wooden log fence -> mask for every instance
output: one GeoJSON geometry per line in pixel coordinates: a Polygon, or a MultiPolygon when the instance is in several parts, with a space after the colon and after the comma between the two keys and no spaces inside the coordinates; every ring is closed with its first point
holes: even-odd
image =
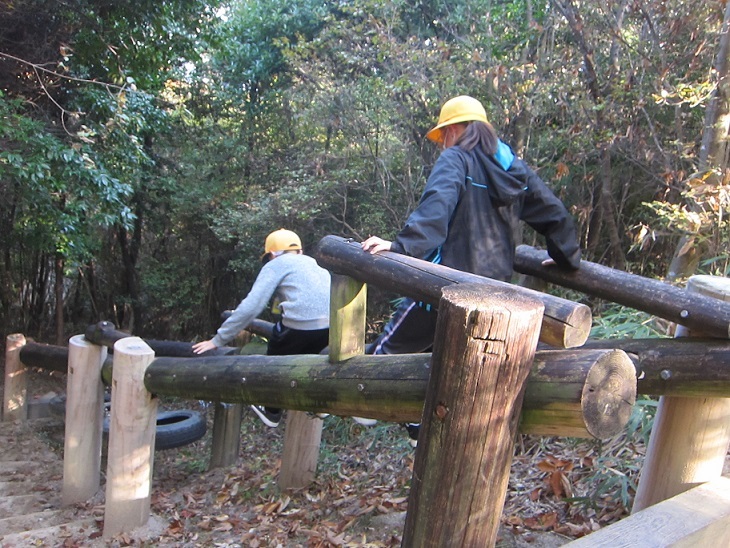
{"type": "MultiPolygon", "coordinates": [[[[585,350],[616,349],[625,351],[636,368],[638,394],[657,396],[685,396],[730,397],[730,341],[721,339],[695,338],[676,339],[634,339],[588,340],[581,348],[555,351],[565,354],[566,359],[556,355],[548,361],[544,356],[551,350],[539,350],[536,355],[535,371],[559,359],[564,362],[571,360],[592,360],[592,355],[585,350]]],[[[24,367],[36,367],[66,373],[68,368],[68,347],[35,343],[29,340],[20,349],[20,359],[24,367]]],[[[102,378],[107,385],[111,382],[112,358],[108,356],[102,369],[102,378]]],[[[271,329],[272,324],[262,320],[257,323],[262,334],[271,329]]],[[[430,354],[421,354],[415,360],[430,359],[430,354]]],[[[559,374],[560,365],[552,368],[555,375],[559,374]]],[[[560,382],[556,376],[551,382],[560,382]]],[[[88,341],[98,344],[102,341],[88,341]]]]}
{"type": "MultiPolygon", "coordinates": [[[[183,398],[250,403],[316,413],[327,413],[344,416],[360,416],[395,422],[418,422],[421,418],[431,367],[431,354],[405,354],[401,355],[357,355],[342,363],[330,363],[326,356],[307,355],[293,356],[237,356],[185,359],[158,357],[149,366],[144,383],[150,392],[183,398]]],[[[555,350],[537,352],[528,377],[521,427],[524,433],[586,437],[606,438],[618,433],[627,421],[636,395],[635,370],[625,352],[613,350],[555,350]]]]}
{"type": "MultiPolygon", "coordinates": [[[[506,490],[514,434],[521,423],[522,431],[558,435],[608,437],[625,425],[636,394],[636,371],[640,373],[638,388],[703,394],[710,375],[720,382],[709,382],[717,394],[726,398],[728,345],[691,341],[651,342],[652,348],[634,346],[628,341],[606,343],[620,348],[574,348],[586,342],[591,314],[585,306],[390,253],[372,255],[362,252],[358,244],[329,236],[315,250],[319,262],[334,272],[330,356],[191,356],[188,342],[167,351],[180,357],[158,357],[146,342],[108,328],[87,336],[115,345],[113,363],[96,356],[93,361],[113,390],[104,537],[144,524],[148,516],[155,427],[153,393],[232,403],[253,403],[294,410],[295,416],[311,421],[303,412],[318,412],[422,423],[404,537],[403,546],[493,545],[506,490]],[[440,307],[433,355],[364,356],[364,282],[373,283],[440,307]],[[671,360],[681,347],[683,359],[695,356],[694,369],[671,360]],[[538,337],[545,344],[574,350],[536,350],[538,337]],[[697,373],[697,361],[719,365],[697,373]]],[[[650,283],[648,303],[639,308],[690,327],[711,336],[729,338],[730,307],[695,297],[659,298],[660,290],[650,283]]],[[[519,271],[579,290],[576,274],[533,264],[544,256],[521,247],[518,251],[519,271]]],[[[54,367],[60,367],[58,350],[26,342],[13,334],[11,359],[19,360],[22,381],[22,359],[45,355],[54,367]]],[[[636,279],[618,277],[610,299],[627,305],[626,290],[637,295],[636,279]]],[[[298,479],[282,483],[281,488],[301,485],[313,477],[316,455],[298,479]]],[[[315,452],[316,431],[288,444],[315,452]]],[[[580,273],[591,279],[608,274],[588,264],[580,273]]]]}
{"type": "MultiPolygon", "coordinates": [[[[327,413],[343,416],[365,416],[392,422],[414,422],[420,419],[430,373],[431,353],[386,356],[357,354],[347,360],[332,363],[326,355],[280,356],[249,355],[203,356],[192,358],[157,357],[149,364],[144,382],[147,389],[152,393],[196,400],[267,405],[313,413],[327,413]]],[[[542,350],[537,352],[528,378],[520,430],[528,434],[607,438],[618,432],[626,422],[635,394],[635,368],[626,353],[609,348],[592,349],[542,350]]],[[[43,367],[47,355],[68,357],[68,348],[39,345],[37,354],[32,345],[24,355],[24,366],[43,367]]],[[[113,374],[113,360],[107,356],[101,367],[101,378],[110,386],[113,374]]],[[[701,345],[692,342],[686,355],[701,359],[701,345]]],[[[714,379],[730,395],[730,384],[724,374],[714,379]]],[[[730,345],[720,355],[730,365],[730,345]]],[[[675,350],[668,348],[665,353],[670,354],[675,350]]]]}

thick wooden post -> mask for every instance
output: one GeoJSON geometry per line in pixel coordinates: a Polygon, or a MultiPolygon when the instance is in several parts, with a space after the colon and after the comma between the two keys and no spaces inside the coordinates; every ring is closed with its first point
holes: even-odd
{"type": "Polygon", "coordinates": [[[109,434],[105,514],[103,536],[107,538],[123,532],[128,532],[139,526],[146,525],[149,519],[156,425],[157,401],[146,389],[144,383],[145,371],[154,358],[154,353],[144,341],[136,336],[118,340],[114,345],[111,416],[109,434]]]}
{"type": "Polygon", "coordinates": [[[236,463],[238,456],[240,444],[240,433],[242,418],[243,404],[237,403],[231,403],[215,402],[214,424],[213,428],[211,457],[209,464],[209,470],[219,467],[225,467],[230,466],[236,463]]]}
{"type": "MultiPolygon", "coordinates": [[[[329,358],[331,363],[342,361],[352,356],[364,353],[365,313],[366,309],[366,286],[362,283],[345,276],[333,274],[331,283],[329,358]]],[[[300,488],[309,485],[315,476],[321,440],[322,420],[299,411],[288,411],[279,483],[280,489],[300,488]]]]}
{"type": "Polygon", "coordinates": [[[25,421],[27,417],[27,383],[24,364],[20,361],[20,350],[26,343],[25,337],[21,334],[9,334],[6,339],[4,390],[3,422],[8,422],[16,420],[25,421]]]}
{"type": "Polygon", "coordinates": [[[432,361],[432,366],[415,463],[403,540],[403,547],[480,547],[494,546],[504,503],[523,393],[537,345],[544,307],[539,301],[502,290],[486,293],[483,286],[464,285],[445,288],[440,304],[432,361]]]}
{"type": "Polygon", "coordinates": [[[101,368],[107,356],[107,348],[88,343],[82,335],[76,335],[69,340],[65,425],[63,486],[62,493],[62,505],[68,505],[86,501],[98,491],[100,484],[102,437],[104,413],[104,389],[101,377],[101,368]]]}
{"type": "MultiPolygon", "coordinates": [[[[730,441],[730,398],[662,396],[660,400],[632,511],[636,512],[721,476],[730,441]]],[[[730,302],[730,279],[708,276],[693,276],[688,282],[687,291],[704,295],[730,302]]],[[[677,328],[676,336],[703,336],[700,332],[677,328]]],[[[694,364],[699,368],[703,364],[694,364]]]]}

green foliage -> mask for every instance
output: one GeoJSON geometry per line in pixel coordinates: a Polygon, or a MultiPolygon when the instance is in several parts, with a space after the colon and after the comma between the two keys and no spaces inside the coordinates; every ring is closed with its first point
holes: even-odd
{"type": "Polygon", "coordinates": [[[648,338],[659,338],[663,336],[652,323],[656,320],[652,315],[619,305],[609,304],[601,311],[599,315],[595,315],[590,337],[597,339],[610,339],[633,338],[639,339],[648,338]]]}
{"type": "Polygon", "coordinates": [[[21,100],[9,100],[0,94],[0,138],[4,145],[0,155],[0,175],[8,200],[5,205],[8,209],[2,212],[5,219],[12,219],[12,233],[3,236],[27,242],[39,250],[49,250],[76,261],[83,261],[99,250],[94,237],[96,229],[118,222],[131,222],[132,214],[124,202],[131,192],[131,188],[110,175],[93,149],[83,142],[70,145],[52,135],[40,124],[23,114],[21,100]]]}
{"type": "Polygon", "coordinates": [[[606,442],[596,441],[593,448],[588,451],[584,460],[589,457],[591,464],[579,481],[586,486],[589,493],[585,496],[572,498],[568,501],[580,506],[593,508],[604,507],[619,503],[626,511],[630,509],[638,483],[638,478],[643,462],[644,451],[647,446],[658,403],[655,399],[639,399],[636,403],[629,421],[623,433],[606,442]]]}
{"type": "MultiPolygon", "coordinates": [[[[261,243],[268,232],[283,225],[300,233],[309,249],[325,234],[394,236],[416,203],[439,150],[423,139],[445,99],[463,92],[481,98],[497,131],[550,183],[576,217],[588,259],[611,264],[605,249],[617,239],[632,271],[657,277],[679,236],[700,228],[704,271],[727,273],[727,191],[721,179],[694,177],[705,108],[714,83],[710,78],[722,16],[720,5],[646,0],[638,3],[495,2],[478,0],[454,3],[402,0],[220,2],[82,1],[72,4],[25,0],[0,13],[0,28],[19,28],[16,17],[36,21],[22,47],[1,30],[2,50],[23,59],[40,59],[49,73],[20,62],[2,81],[8,97],[26,98],[22,104],[3,99],[2,139],[14,145],[2,148],[2,187],[15,207],[0,205],[3,244],[9,270],[25,259],[17,284],[48,278],[41,266],[58,250],[103,282],[69,290],[91,301],[101,319],[114,319],[122,304],[136,307],[138,329],[165,325],[169,336],[188,338],[215,327],[220,311],[241,300],[258,271],[261,243]],[[581,19],[580,26],[569,25],[568,7],[581,19]],[[27,248],[40,253],[38,263],[27,260],[27,248]],[[593,64],[595,81],[588,79],[588,61],[593,64]],[[41,214],[29,214],[36,199],[41,214]],[[30,130],[31,115],[42,122],[30,130]]],[[[646,316],[608,308],[595,325],[594,336],[656,335],[646,316]]],[[[16,291],[5,286],[0,297],[7,304],[16,291]]]]}

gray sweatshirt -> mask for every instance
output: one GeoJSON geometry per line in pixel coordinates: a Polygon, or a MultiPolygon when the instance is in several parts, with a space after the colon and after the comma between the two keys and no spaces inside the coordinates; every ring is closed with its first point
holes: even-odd
{"type": "Polygon", "coordinates": [[[330,278],[330,273],[319,266],[313,258],[302,254],[285,253],[266,263],[262,268],[249,293],[217,331],[212,341],[218,347],[223,346],[249,325],[264,309],[275,293],[279,301],[283,325],[288,328],[302,330],[313,330],[329,328],[330,278]]]}

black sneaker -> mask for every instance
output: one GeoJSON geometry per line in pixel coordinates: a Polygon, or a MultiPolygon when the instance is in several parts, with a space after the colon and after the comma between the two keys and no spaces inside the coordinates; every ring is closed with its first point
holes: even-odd
{"type": "Polygon", "coordinates": [[[250,405],[253,410],[266,425],[273,428],[278,426],[282,416],[282,413],[280,409],[274,409],[267,407],[255,405],[250,405]]]}
{"type": "Polygon", "coordinates": [[[420,423],[405,423],[404,425],[407,430],[409,437],[409,441],[412,447],[416,447],[417,445],[420,426],[420,423]]]}

